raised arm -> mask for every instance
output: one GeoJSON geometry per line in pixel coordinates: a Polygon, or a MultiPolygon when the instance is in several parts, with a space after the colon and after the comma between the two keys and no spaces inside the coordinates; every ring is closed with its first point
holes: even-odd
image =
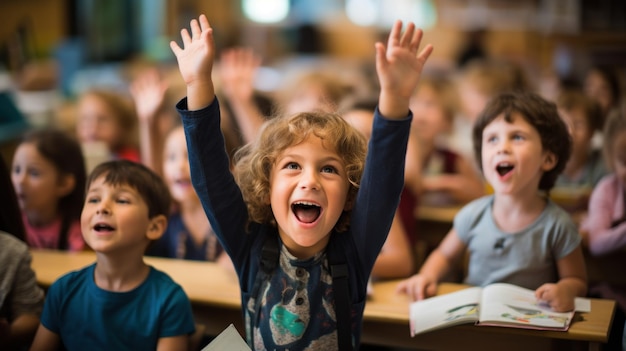
{"type": "Polygon", "coordinates": [[[425,63],[433,50],[433,46],[429,44],[417,55],[423,34],[422,29],[417,29],[413,23],[409,22],[405,30],[402,34],[402,21],[396,21],[390,33],[386,48],[383,43],[376,43],[376,67],[381,89],[379,103],[379,111],[387,119],[402,119],[408,115],[410,98],[416,87],[425,63]]]}
{"type": "Polygon", "coordinates": [[[436,249],[430,254],[418,273],[407,279],[399,283],[397,287],[398,292],[406,293],[413,300],[421,300],[435,295],[437,291],[437,286],[440,280],[464,257],[467,247],[461,240],[456,233],[455,229],[451,229],[436,249]]]}
{"type": "Polygon", "coordinates": [[[194,19],[190,21],[190,26],[191,34],[185,27],[181,31],[181,36],[183,43],[183,49],[174,41],[170,42],[170,46],[177,59],[181,75],[187,87],[187,108],[191,111],[198,110],[211,104],[215,97],[215,92],[211,74],[215,55],[215,48],[213,35],[213,31],[206,16],[203,13],[198,20],[194,19]]]}
{"type": "Polygon", "coordinates": [[[133,98],[135,107],[139,121],[139,135],[141,159],[144,164],[149,167],[158,174],[162,174],[162,155],[164,140],[164,136],[159,127],[159,111],[163,106],[167,89],[169,84],[159,76],[159,72],[155,69],[150,69],[140,74],[130,85],[130,92],[133,98]]]}
{"type": "Polygon", "coordinates": [[[250,49],[244,48],[233,48],[223,52],[221,56],[219,69],[221,90],[228,101],[230,105],[245,143],[247,143],[253,140],[264,121],[262,114],[258,108],[254,99],[254,79],[261,62],[261,58],[250,49]]]}

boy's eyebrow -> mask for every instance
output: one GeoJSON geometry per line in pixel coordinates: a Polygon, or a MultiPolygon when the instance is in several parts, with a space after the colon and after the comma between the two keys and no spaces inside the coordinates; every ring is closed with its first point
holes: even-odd
{"type": "MultiPolygon", "coordinates": [[[[277,158],[276,161],[280,161],[286,158],[292,158],[297,160],[306,159],[308,158],[298,154],[286,153],[284,153],[277,158]]],[[[344,163],[344,159],[339,156],[338,154],[334,153],[333,154],[333,155],[328,156],[321,159],[322,162],[326,162],[333,161],[338,162],[342,164],[344,163]]]]}

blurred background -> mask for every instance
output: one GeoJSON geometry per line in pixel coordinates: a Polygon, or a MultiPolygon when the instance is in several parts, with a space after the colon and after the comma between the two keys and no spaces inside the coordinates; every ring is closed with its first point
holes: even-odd
{"type": "MultiPolygon", "coordinates": [[[[412,21],[425,30],[425,41],[435,45],[427,70],[450,70],[461,66],[474,56],[503,59],[519,65],[538,86],[553,84],[542,77],[555,77],[561,81],[578,81],[591,65],[604,64],[617,66],[623,78],[626,59],[626,2],[617,0],[337,0],[1,0],[0,8],[0,90],[12,92],[18,108],[28,117],[31,124],[46,124],[52,119],[72,119],[59,109],[90,86],[103,85],[124,90],[135,67],[147,64],[175,67],[175,59],[169,48],[169,40],[180,40],[179,29],[189,25],[189,20],[205,12],[214,28],[218,49],[236,46],[252,47],[264,60],[257,81],[257,89],[271,91],[281,83],[281,74],[299,65],[331,60],[337,65],[368,67],[373,71],[374,43],[385,35],[396,18],[412,21]]],[[[8,127],[2,127],[2,139],[14,132],[8,127]]],[[[173,70],[172,79],[176,79],[177,72],[173,70]]]]}

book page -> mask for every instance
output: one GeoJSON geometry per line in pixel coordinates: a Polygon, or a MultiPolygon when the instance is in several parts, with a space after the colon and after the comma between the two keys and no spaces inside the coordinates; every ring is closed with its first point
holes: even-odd
{"type": "Polygon", "coordinates": [[[200,351],[216,351],[220,350],[239,351],[250,351],[251,349],[243,339],[232,323],[207,345],[200,351]]]}
{"type": "Polygon", "coordinates": [[[451,293],[433,297],[423,300],[414,302],[410,304],[410,328],[411,336],[428,331],[459,324],[470,323],[475,323],[478,319],[478,314],[477,310],[482,288],[477,287],[473,287],[451,293]]]}
{"type": "Polygon", "coordinates": [[[539,329],[567,330],[574,314],[574,311],[563,313],[555,312],[546,304],[538,301],[535,297],[533,290],[527,289],[509,284],[504,284],[503,283],[490,285],[484,288],[481,304],[479,323],[481,325],[511,326],[520,328],[539,329]]]}

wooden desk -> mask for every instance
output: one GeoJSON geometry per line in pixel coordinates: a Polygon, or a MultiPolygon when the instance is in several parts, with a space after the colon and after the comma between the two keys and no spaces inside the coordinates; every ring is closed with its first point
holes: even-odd
{"type": "MultiPolygon", "coordinates": [[[[240,292],[237,277],[233,272],[229,272],[216,264],[208,262],[190,261],[151,257],[146,257],[145,262],[166,273],[182,286],[192,303],[197,322],[204,324],[207,328],[207,334],[216,335],[223,330],[232,322],[240,333],[245,333],[242,320],[240,292]]],[[[40,285],[47,287],[64,274],[70,271],[79,269],[95,262],[95,253],[88,251],[73,253],[50,250],[30,250],[33,258],[32,265],[40,285]]]]}
{"type": "MultiPolygon", "coordinates": [[[[591,299],[592,312],[576,314],[580,319],[573,323],[568,332],[555,332],[509,328],[466,325],[452,327],[411,337],[409,333],[409,300],[407,296],[394,293],[397,281],[374,283],[374,295],[366,304],[363,327],[363,343],[400,347],[439,350],[486,350],[490,349],[523,350],[566,350],[599,349],[600,344],[607,341],[615,307],[615,302],[610,300],[591,299]]],[[[215,335],[232,323],[243,333],[239,288],[236,276],[213,263],[176,260],[148,257],[145,262],[167,273],[183,287],[192,302],[197,320],[207,326],[207,333],[215,335]]],[[[63,274],[83,267],[95,261],[94,252],[68,253],[44,250],[32,250],[33,261],[32,266],[36,273],[38,281],[42,286],[48,286],[63,274]]],[[[465,287],[458,284],[441,284],[439,293],[451,292],[465,287]]]]}
{"type": "Polygon", "coordinates": [[[417,220],[422,221],[428,221],[439,222],[443,223],[452,224],[454,218],[463,205],[439,206],[420,205],[416,208],[415,212],[415,216],[417,220]]]}
{"type": "MultiPolygon", "coordinates": [[[[510,350],[599,350],[601,344],[607,341],[616,305],[613,300],[591,299],[591,313],[577,313],[575,319],[567,332],[531,330],[514,328],[460,325],[410,337],[408,323],[409,323],[408,296],[395,293],[397,281],[375,283],[373,296],[366,304],[362,341],[366,343],[432,350],[510,350]]],[[[462,284],[442,283],[437,294],[443,294],[465,288],[462,284]]]]}

